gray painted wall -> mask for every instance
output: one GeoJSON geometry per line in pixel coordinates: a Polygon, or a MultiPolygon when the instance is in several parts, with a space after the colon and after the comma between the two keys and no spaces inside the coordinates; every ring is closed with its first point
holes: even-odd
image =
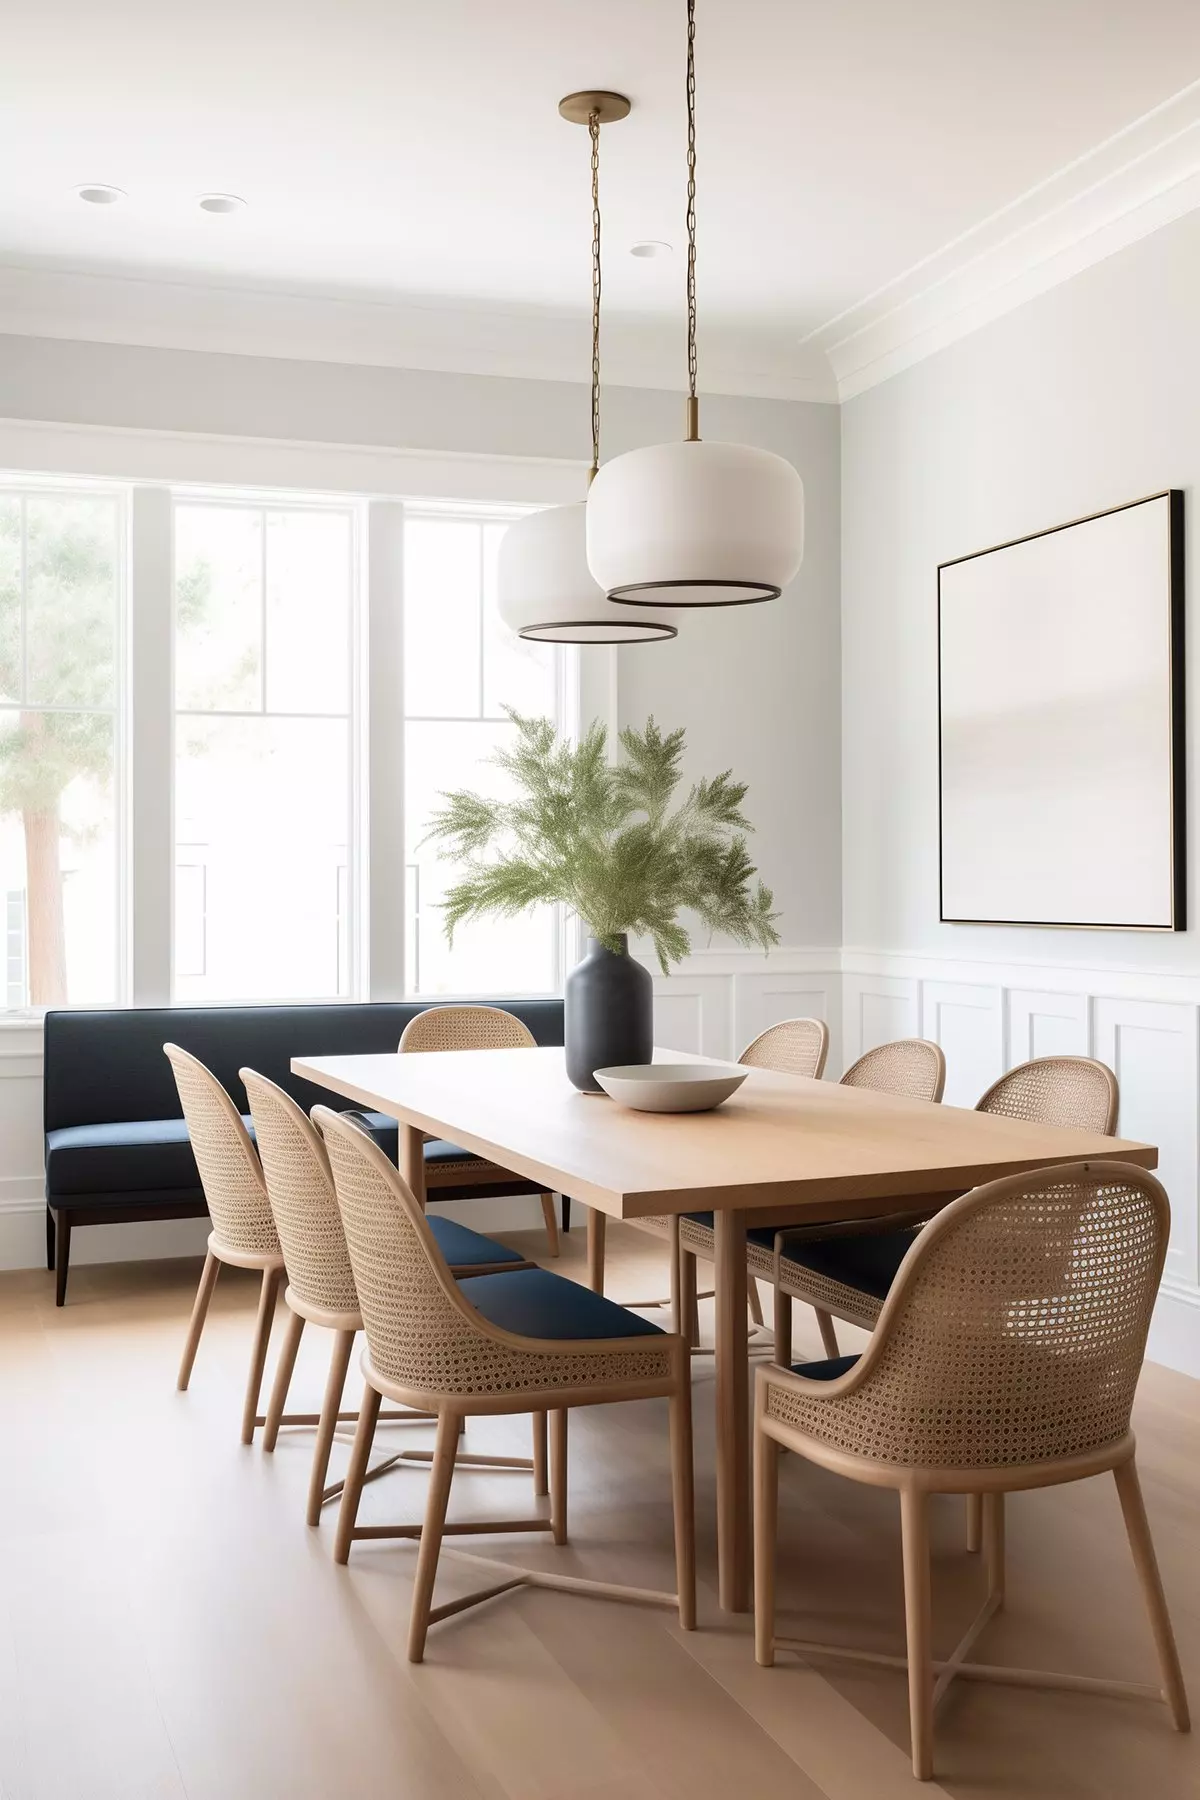
{"type": "MultiPolygon", "coordinates": [[[[786,945],[836,945],[841,919],[839,672],[839,416],[834,406],[713,396],[703,403],[705,435],[762,445],[793,460],[806,482],[809,543],[801,575],[781,602],[703,617],[683,615],[677,641],[619,653],[618,707],[621,723],[642,723],[651,712],[663,726],[686,725],[691,773],[713,773],[729,765],[750,784],[749,805],[763,876],[776,891],[786,945]]],[[[576,459],[586,455],[589,401],[579,385],[0,335],[0,417],[324,443],[576,459]]],[[[612,388],[603,395],[606,455],[682,432],[682,398],[673,392],[612,388]]]]}
{"type": "MultiPolygon", "coordinates": [[[[1189,543],[1196,518],[1191,496],[1200,476],[1200,215],[1194,212],[856,399],[843,408],[842,650],[844,943],[849,947],[1042,962],[1200,968],[1197,936],[947,926],[938,922],[937,830],[936,567],[946,559],[1170,486],[1185,488],[1189,543]]],[[[1189,633],[1189,709],[1200,720],[1200,676],[1189,633]]],[[[1199,793],[1189,729],[1189,789],[1199,793]]],[[[1198,924],[1195,876],[1190,881],[1189,916],[1198,924]]],[[[1193,846],[1196,809],[1189,807],[1193,846]]]]}

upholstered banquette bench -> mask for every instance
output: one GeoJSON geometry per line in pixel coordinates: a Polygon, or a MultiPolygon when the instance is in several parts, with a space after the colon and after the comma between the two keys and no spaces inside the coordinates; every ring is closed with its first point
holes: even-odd
{"type": "MultiPolygon", "coordinates": [[[[247,1102],[237,1071],[250,1066],[284,1087],[303,1107],[331,1103],[330,1093],[295,1077],[289,1068],[293,1056],[393,1052],[407,1023],[426,1008],[419,1002],[49,1012],[45,1018],[44,1117],[46,1156],[47,1265],[57,1273],[57,1305],[64,1304],[73,1227],[204,1215],[207,1210],[164,1043],[174,1042],[204,1061],[243,1109],[247,1102]]],[[[426,1145],[431,1194],[440,1200],[540,1191],[510,1174],[489,1183],[487,1164],[473,1173],[467,1165],[480,1161],[454,1146],[435,1139],[426,1145]]],[[[562,1000],[487,1000],[519,1016],[541,1045],[563,1044],[562,1000]]],[[[395,1158],[398,1126],[382,1115],[368,1115],[378,1142],[395,1158]]]]}

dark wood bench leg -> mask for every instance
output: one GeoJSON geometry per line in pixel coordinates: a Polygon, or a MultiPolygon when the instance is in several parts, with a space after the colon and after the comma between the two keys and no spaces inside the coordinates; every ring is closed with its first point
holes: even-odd
{"type": "Polygon", "coordinates": [[[55,1220],[53,1210],[47,1202],[46,1211],[46,1243],[47,1269],[52,1271],[55,1267],[55,1220]]]}
{"type": "Polygon", "coordinates": [[[571,1214],[571,1201],[569,1195],[564,1194],[560,1195],[561,1203],[561,1229],[564,1234],[569,1233],[571,1226],[570,1222],[571,1214]]]}
{"type": "Polygon", "coordinates": [[[55,1267],[56,1271],[56,1306],[61,1307],[65,1304],[70,1252],[71,1228],[71,1215],[63,1210],[57,1218],[55,1267]]]}

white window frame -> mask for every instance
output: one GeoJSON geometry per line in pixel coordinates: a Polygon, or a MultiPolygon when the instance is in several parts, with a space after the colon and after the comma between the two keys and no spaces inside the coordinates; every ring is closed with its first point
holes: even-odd
{"type": "MultiPolygon", "coordinates": [[[[170,1005],[174,920],[173,732],[174,725],[172,493],[207,492],[213,499],[259,496],[288,507],[303,499],[362,507],[364,522],[357,541],[359,590],[354,665],[359,688],[351,701],[360,761],[354,803],[360,869],[352,916],[357,930],[356,994],[361,999],[404,999],[403,670],[401,564],[387,553],[388,526],[402,525],[405,505],[424,512],[439,505],[475,516],[486,509],[510,518],[528,509],[580,500],[584,491],[584,465],[556,459],[331,445],[0,419],[0,482],[81,491],[119,491],[125,499],[122,674],[125,689],[119,728],[122,794],[118,804],[121,1004],[170,1005]],[[399,782],[399,792],[372,810],[370,796],[399,782]],[[398,871],[386,851],[399,840],[398,871]],[[400,758],[391,755],[398,729],[400,758]]],[[[616,652],[597,648],[563,657],[562,720],[569,733],[594,716],[616,727],[616,652]]],[[[576,921],[562,922],[562,968],[574,960],[582,935],[576,921]]],[[[0,1027],[41,1028],[40,1012],[0,1011],[0,1027]]]]}
{"type": "MultiPolygon", "coordinates": [[[[363,577],[367,513],[365,501],[344,495],[319,495],[286,490],[198,487],[176,484],[169,489],[172,512],[172,576],[170,593],[172,656],[169,677],[171,720],[170,763],[172,787],[170,860],[170,963],[165,976],[171,1004],[332,1004],[368,998],[369,941],[365,929],[365,896],[369,889],[363,796],[367,754],[366,685],[366,598],[363,577]],[[349,737],[347,812],[347,854],[349,986],[345,995],[316,994],[282,1002],[270,995],[218,998],[210,1002],[178,1001],[174,995],[175,843],[173,796],[178,716],[223,718],[279,717],[325,719],[342,715],[323,713],[272,714],[266,707],[267,639],[265,626],[267,555],[266,512],[271,511],[337,513],[350,517],[350,674],[347,721],[349,737]],[[262,585],[262,705],[258,712],[182,709],[176,705],[174,653],[176,607],[174,588],[174,511],[179,506],[237,509],[264,514],[262,585]]],[[[134,595],[135,621],[142,612],[134,595]]]]}

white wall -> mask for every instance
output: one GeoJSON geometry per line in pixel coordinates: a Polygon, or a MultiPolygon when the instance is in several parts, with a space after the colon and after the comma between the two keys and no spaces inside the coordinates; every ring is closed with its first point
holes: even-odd
{"type": "MultiPolygon", "coordinates": [[[[1200,1031],[1200,941],[1195,930],[1175,935],[952,926],[938,920],[936,567],[949,558],[1167,487],[1185,489],[1190,593],[1195,488],[1200,479],[1200,214],[1193,213],[859,397],[842,408],[843,983],[846,1050],[905,1029],[941,1039],[951,1062],[947,1099],[968,1103],[1004,1065],[1056,1049],[1094,1052],[1117,1068],[1123,1091],[1122,1130],[1158,1142],[1175,1218],[1167,1281],[1174,1300],[1160,1308],[1154,1342],[1158,1355],[1200,1374],[1200,1265],[1197,1234],[1198,1038],[1200,1031]]],[[[1189,916],[1197,920],[1195,732],[1189,724],[1189,916]]],[[[1200,681],[1189,627],[1189,708],[1200,718],[1200,681]]]]}
{"type": "MultiPolygon", "coordinates": [[[[615,712],[620,724],[641,723],[652,712],[663,726],[688,728],[688,772],[710,774],[730,765],[750,785],[748,810],[758,829],[752,846],[779,906],[784,952],[770,961],[697,943],[698,955],[664,989],[660,1015],[667,1042],[729,1055],[769,1022],[798,1010],[820,1010],[837,1026],[837,946],[841,915],[838,566],[839,417],[835,406],[713,396],[702,405],[704,435],[763,445],[793,459],[806,483],[808,522],[805,567],[782,603],[681,619],[678,640],[619,653],[615,712]]],[[[373,491],[371,449],[578,461],[580,494],[589,427],[589,392],[578,385],[0,335],[0,418],[112,431],[103,473],[122,473],[121,434],[128,434],[128,474],[143,473],[138,433],[192,434],[206,445],[206,479],[220,480],[229,440],[256,440],[255,469],[269,468],[274,445],[294,470],[296,445],[334,446],[312,460],[323,473],[308,480],[373,491]]],[[[41,1255],[40,1040],[0,1027],[0,1267],[33,1264],[41,1255]]],[[[682,433],[683,399],[674,393],[611,387],[604,394],[605,455],[682,433]]],[[[81,1231],[75,1253],[81,1261],[202,1242],[199,1225],[174,1225],[81,1231]]],[[[79,434],[80,454],[96,454],[93,431],[79,434]]],[[[453,497],[454,469],[447,467],[445,496],[453,497]]],[[[270,483],[262,473],[230,477],[270,483]]]]}

